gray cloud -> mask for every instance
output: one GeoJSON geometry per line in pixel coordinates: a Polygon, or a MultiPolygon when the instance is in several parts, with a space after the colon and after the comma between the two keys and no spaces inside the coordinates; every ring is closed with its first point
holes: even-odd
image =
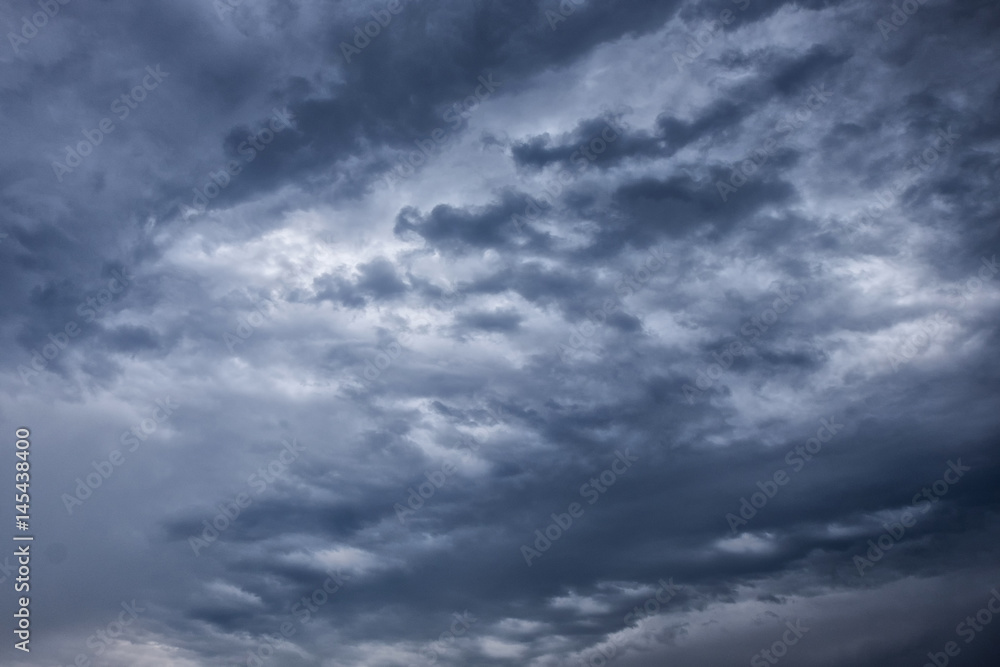
{"type": "MultiPolygon", "coordinates": [[[[990,665],[999,643],[990,623],[969,638],[955,627],[987,606],[997,584],[996,333],[998,280],[996,6],[931,0],[883,7],[859,2],[576,2],[240,2],[61,3],[25,43],[5,39],[0,201],[0,360],[4,365],[0,421],[32,431],[32,654],[2,646],[2,664],[213,665],[533,665],[619,664],[771,664],[790,622],[809,628],[782,659],[802,665],[915,665],[955,641],[963,665],[990,665]],[[189,542],[215,520],[218,536],[196,555],[189,542]],[[290,441],[305,448],[292,464],[269,468],[290,441]],[[340,44],[354,42],[358,28],[370,41],[347,61],[340,44]],[[52,166],[75,151],[82,159],[66,173],[52,166]],[[961,461],[962,478],[938,484],[961,461]],[[153,87],[148,68],[169,74],[153,87]],[[677,591],[658,599],[664,580],[677,591]]],[[[41,5],[28,2],[0,10],[4,30],[18,36],[41,5]]]]}

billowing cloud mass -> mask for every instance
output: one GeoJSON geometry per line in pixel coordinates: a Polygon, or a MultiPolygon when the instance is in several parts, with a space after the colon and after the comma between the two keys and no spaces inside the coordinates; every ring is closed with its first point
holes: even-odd
{"type": "Polygon", "coordinates": [[[0,144],[0,417],[4,439],[1,513],[14,537],[15,430],[30,429],[31,653],[14,648],[15,547],[0,554],[5,666],[145,667],[714,666],[991,666],[1000,652],[1000,434],[998,345],[1000,314],[1000,6],[985,0],[561,0],[105,0],[13,0],[0,8],[0,144]]]}

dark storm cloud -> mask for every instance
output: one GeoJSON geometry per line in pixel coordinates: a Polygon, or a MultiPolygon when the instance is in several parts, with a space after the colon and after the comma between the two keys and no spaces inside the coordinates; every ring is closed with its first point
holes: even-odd
{"type": "Polygon", "coordinates": [[[648,136],[631,138],[618,142],[623,130],[617,124],[617,119],[607,118],[583,120],[574,132],[567,134],[556,143],[546,134],[513,145],[511,151],[515,164],[539,168],[558,162],[566,168],[577,168],[594,163],[601,167],[606,167],[626,157],[658,154],[655,141],[650,141],[648,136]],[[596,144],[600,149],[600,155],[594,155],[590,144],[596,144]]]}
{"type": "Polygon", "coordinates": [[[360,275],[357,284],[358,289],[363,292],[369,293],[376,298],[384,298],[398,295],[406,291],[407,287],[397,275],[393,264],[385,258],[377,258],[371,262],[359,266],[360,275]]]}
{"type": "Polygon", "coordinates": [[[119,350],[125,353],[159,349],[161,345],[155,332],[146,327],[125,325],[117,328],[109,334],[107,343],[109,348],[119,350]]]}
{"type": "Polygon", "coordinates": [[[740,130],[740,124],[776,93],[783,96],[800,93],[807,84],[823,81],[822,75],[848,60],[849,54],[835,53],[825,46],[817,45],[804,55],[775,52],[757,56],[743,64],[763,72],[753,82],[740,85],[729,91],[726,99],[721,99],[698,111],[694,119],[686,120],[664,113],[657,118],[655,134],[642,130],[629,132],[621,129],[614,120],[592,119],[582,122],[576,130],[555,143],[547,134],[512,145],[512,158],[518,166],[544,167],[553,163],[561,163],[565,168],[591,160],[602,170],[618,164],[627,158],[662,156],[668,157],[695,141],[708,138],[717,143],[734,140],[734,130],[740,130]],[[606,148],[597,143],[601,154],[592,158],[587,151],[599,138],[608,139],[606,148]],[[617,142],[619,132],[626,136],[617,142]]]}
{"type": "MultiPolygon", "coordinates": [[[[33,495],[41,540],[63,544],[65,557],[38,561],[38,660],[71,665],[81,656],[110,665],[480,664],[545,667],[594,662],[599,648],[614,645],[616,665],[759,663],[792,619],[811,628],[787,656],[797,664],[915,665],[955,637],[955,624],[984,605],[997,581],[996,374],[998,109],[995,2],[707,2],[246,2],[68,3],[3,63],[0,258],[5,424],[30,424],[37,441],[33,495]],[[97,653],[86,639],[132,599],[145,608],[135,627],[97,653]],[[135,92],[151,66],[169,73],[159,85],[135,92]],[[305,447],[293,461],[276,465],[285,440],[305,447]],[[67,174],[52,166],[73,151],[88,153],[67,174]],[[116,128],[83,150],[105,116],[116,128]],[[124,94],[136,104],[125,119],[111,111],[124,94]],[[397,168],[430,141],[411,174],[397,168]],[[679,592],[652,605],[664,579],[679,592]],[[123,270],[128,288],[101,296],[123,270]],[[165,420],[155,415],[167,399],[181,405],[165,420]],[[705,26],[728,10],[735,18],[720,29],[705,26]],[[461,614],[476,618],[457,636],[461,614]],[[194,553],[191,537],[212,540],[194,553]]],[[[986,665],[997,641],[989,627],[961,650],[963,665],[986,665]]],[[[40,6],[26,2],[5,9],[0,22],[16,35],[40,6]]],[[[7,646],[3,664],[33,665],[7,646]]]]}
{"type": "MultiPolygon", "coordinates": [[[[751,215],[764,206],[788,202],[794,195],[794,189],[786,183],[766,180],[760,177],[744,188],[732,204],[722,201],[717,192],[684,176],[678,176],[664,181],[646,180],[625,185],[614,193],[614,203],[618,213],[615,217],[622,221],[616,228],[605,231],[604,243],[611,242],[616,235],[637,243],[648,242],[656,235],[682,236],[710,225],[718,232],[724,232],[738,221],[751,215]]],[[[720,170],[714,175],[720,179],[725,176],[720,170]]]]}
{"type": "Polygon", "coordinates": [[[477,312],[460,314],[456,319],[459,326],[490,332],[515,332],[519,327],[523,318],[514,311],[497,311],[490,312],[477,312]]]}
{"type": "Polygon", "coordinates": [[[395,264],[383,257],[377,257],[370,262],[361,264],[356,267],[357,274],[353,281],[342,276],[324,275],[314,281],[317,299],[336,301],[349,308],[361,308],[370,302],[391,301],[406,293],[410,288],[398,275],[395,264]]]}
{"type": "Polygon", "coordinates": [[[428,241],[447,250],[453,250],[466,246],[477,248],[503,246],[508,244],[515,231],[512,221],[512,217],[523,210],[523,204],[511,195],[499,203],[483,210],[475,211],[464,211],[445,205],[436,207],[426,216],[422,216],[419,211],[409,208],[402,210],[397,217],[394,230],[398,236],[413,231],[428,241]]]}

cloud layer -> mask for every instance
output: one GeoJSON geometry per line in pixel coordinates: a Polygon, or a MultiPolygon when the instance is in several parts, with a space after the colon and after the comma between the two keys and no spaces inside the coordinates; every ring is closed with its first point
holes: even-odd
{"type": "Polygon", "coordinates": [[[0,422],[32,429],[35,551],[32,599],[37,635],[30,655],[2,646],[3,664],[140,666],[569,665],[921,665],[953,642],[962,665],[988,665],[1000,646],[989,605],[999,583],[997,348],[1000,306],[998,6],[988,2],[645,1],[341,2],[254,0],[53,3],[43,23],[28,0],[4,7],[0,244],[0,422]]]}

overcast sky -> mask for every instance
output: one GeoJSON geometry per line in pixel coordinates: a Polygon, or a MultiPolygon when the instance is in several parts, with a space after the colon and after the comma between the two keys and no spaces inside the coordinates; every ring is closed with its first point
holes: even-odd
{"type": "Polygon", "coordinates": [[[5,445],[0,515],[12,517],[14,429],[32,432],[32,653],[12,648],[13,574],[1,569],[5,626],[0,663],[17,667],[199,667],[269,665],[277,667],[790,665],[880,667],[993,665],[1000,648],[1000,553],[999,364],[1000,6],[988,0],[630,0],[143,0],[9,0],[0,12],[0,417],[5,445]]]}

